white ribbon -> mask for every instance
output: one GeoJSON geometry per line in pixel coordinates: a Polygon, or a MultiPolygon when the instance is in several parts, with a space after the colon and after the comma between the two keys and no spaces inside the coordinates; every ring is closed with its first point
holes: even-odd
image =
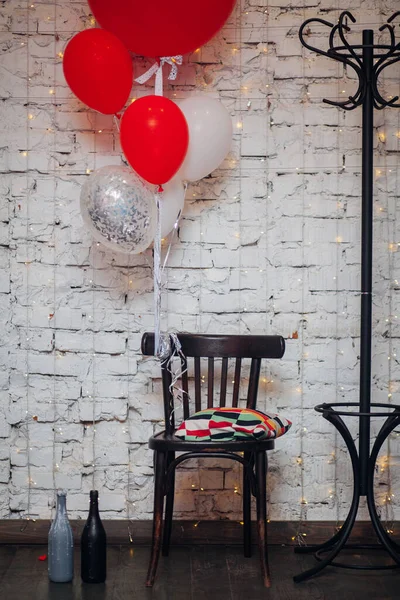
{"type": "MultiPolygon", "coordinates": [[[[177,403],[180,407],[183,402],[185,391],[177,385],[178,381],[182,379],[183,374],[189,370],[187,368],[183,370],[181,359],[178,363],[178,367],[174,369],[174,359],[177,358],[187,360],[183,353],[180,341],[177,334],[173,331],[168,334],[171,349],[169,359],[166,365],[167,370],[171,373],[171,383],[169,387],[169,391],[174,399],[174,404],[177,403]]],[[[171,412],[170,417],[170,424],[173,425],[174,413],[179,406],[175,406],[171,412]]],[[[188,399],[190,399],[189,394],[187,394],[188,399]]]]}
{"type": "Polygon", "coordinates": [[[154,239],[154,246],[153,250],[154,258],[154,269],[153,273],[154,287],[154,313],[155,327],[154,350],[155,356],[160,357],[160,340],[161,318],[161,226],[160,203],[162,195],[162,188],[156,191],[154,195],[156,206],[156,231],[154,239]]]}
{"type": "MultiPolygon", "coordinates": [[[[168,260],[173,243],[178,230],[180,220],[182,215],[182,211],[179,211],[171,233],[170,235],[170,239],[169,244],[164,261],[162,266],[161,273],[161,277],[163,276],[168,260]]],[[[188,182],[184,182],[185,194],[185,198],[188,186],[188,182]]],[[[160,214],[160,219],[161,217],[161,212],[160,214]]]]}
{"type": "MultiPolygon", "coordinates": [[[[163,285],[162,279],[167,263],[173,242],[179,226],[179,221],[181,217],[181,210],[177,216],[170,239],[169,245],[163,264],[161,261],[161,205],[163,197],[163,187],[159,185],[154,194],[154,198],[156,206],[156,231],[154,239],[153,252],[153,270],[154,292],[154,317],[155,329],[154,354],[163,362],[169,355],[169,343],[170,337],[175,344],[179,354],[181,349],[179,341],[175,334],[172,333],[168,335],[161,333],[161,305],[163,285]]],[[[188,184],[185,182],[185,196],[187,190],[188,184]]],[[[175,384],[177,377],[172,384],[176,388],[175,384]]]]}
{"type": "Polygon", "coordinates": [[[139,77],[135,79],[135,82],[142,84],[146,83],[155,73],[155,95],[159,96],[163,96],[163,68],[164,64],[168,64],[172,67],[168,76],[168,80],[175,81],[178,73],[178,66],[182,65],[182,55],[177,55],[172,57],[162,57],[155,63],[143,74],[139,77]]]}

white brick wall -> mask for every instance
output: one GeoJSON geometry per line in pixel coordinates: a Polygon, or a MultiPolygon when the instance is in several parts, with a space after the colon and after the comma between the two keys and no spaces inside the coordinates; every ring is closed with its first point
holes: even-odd
{"type": "MultiPolygon", "coordinates": [[[[297,461],[303,435],[303,477],[308,519],[337,519],[337,508],[333,497],[335,470],[343,518],[351,495],[349,461],[331,426],[312,410],[319,401],[357,401],[359,336],[360,148],[360,109],[346,114],[322,103],[322,97],[343,98],[355,89],[354,77],[332,62],[304,51],[296,35],[303,20],[316,15],[334,21],[347,2],[329,0],[238,0],[238,8],[222,32],[204,48],[187,58],[175,83],[166,89],[173,100],[202,92],[220,98],[232,115],[234,130],[232,153],[212,176],[189,187],[179,238],[171,251],[163,311],[163,328],[214,333],[277,333],[289,338],[285,358],[263,367],[259,406],[281,411],[295,422],[292,429],[270,456],[269,498],[271,519],[297,519],[301,497],[301,468],[297,461]]],[[[111,118],[90,112],[68,91],[58,54],[73,34],[92,25],[87,2],[27,2],[9,0],[0,7],[0,191],[0,326],[0,518],[25,516],[28,510],[32,516],[49,518],[54,485],[68,488],[70,516],[84,517],[93,474],[105,517],[151,518],[153,471],[146,439],[161,427],[163,417],[158,364],[140,355],[140,334],[153,326],[151,272],[145,258],[110,254],[92,242],[79,215],[79,192],[87,170],[122,162],[119,140],[111,118]]],[[[397,245],[400,233],[396,213],[400,175],[399,154],[400,110],[376,111],[376,157],[373,392],[375,401],[397,401],[400,375],[396,351],[400,319],[397,245]]],[[[240,518],[241,474],[225,461],[200,461],[203,471],[192,461],[178,474],[177,515],[186,518],[240,518]]],[[[353,0],[352,8],[358,20],[377,29],[398,7],[396,1],[353,0]]],[[[397,500],[399,443],[395,434],[390,441],[394,505],[397,500]]],[[[386,94],[398,94],[398,70],[384,76],[386,94]]],[[[136,74],[143,72],[151,61],[135,59],[136,74]]],[[[323,44],[323,30],[316,28],[311,41],[323,44]]],[[[377,481],[387,483],[388,470],[378,470],[377,481]]],[[[132,97],[152,92],[135,86],[132,97]]],[[[381,484],[378,491],[379,505],[388,487],[381,484]]]]}

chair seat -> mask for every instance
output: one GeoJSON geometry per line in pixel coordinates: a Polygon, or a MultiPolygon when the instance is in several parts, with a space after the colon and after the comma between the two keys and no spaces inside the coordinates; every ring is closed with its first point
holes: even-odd
{"type": "Polygon", "coordinates": [[[275,439],[268,439],[256,440],[252,439],[248,440],[220,441],[187,441],[163,431],[149,438],[149,448],[153,450],[162,451],[182,451],[221,450],[239,452],[243,451],[245,452],[259,450],[273,450],[275,439]]]}

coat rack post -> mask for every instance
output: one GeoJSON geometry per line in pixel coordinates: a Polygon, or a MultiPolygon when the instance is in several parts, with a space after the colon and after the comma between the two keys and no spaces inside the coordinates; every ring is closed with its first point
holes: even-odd
{"type": "MultiPolygon", "coordinates": [[[[362,228],[361,251],[361,311],[360,346],[360,385],[359,390],[360,412],[369,413],[371,402],[371,352],[372,330],[372,273],[373,251],[373,115],[373,95],[370,83],[373,76],[373,42],[374,32],[370,30],[363,30],[363,63],[365,75],[367,82],[367,89],[362,107],[362,228]]],[[[360,417],[359,428],[360,485],[360,495],[365,496],[367,492],[368,468],[368,463],[370,452],[370,416],[360,417]]]]}
{"type": "Polygon", "coordinates": [[[400,16],[400,10],[390,17],[379,29],[389,36],[389,43],[374,43],[374,30],[367,29],[362,31],[362,44],[350,44],[346,36],[351,30],[348,23],[355,23],[355,17],[348,11],[343,11],[336,25],[319,18],[306,20],[299,29],[300,42],[309,50],[337,61],[354,70],[358,79],[358,87],[354,95],[343,101],[323,99],[325,103],[346,110],[353,110],[362,105],[362,139],[361,272],[360,357],[359,402],[347,402],[325,403],[316,406],[315,410],[334,426],[345,442],[351,462],[353,474],[353,495],[348,515],[337,532],[323,544],[295,548],[295,552],[304,554],[313,553],[318,562],[315,566],[295,576],[294,581],[298,583],[315,575],[330,565],[349,569],[366,570],[388,570],[400,567],[400,545],[395,542],[381,522],[375,505],[374,488],[374,474],[378,455],[386,439],[400,423],[400,404],[371,402],[372,293],[373,241],[373,191],[374,169],[373,163],[374,139],[373,111],[390,107],[400,107],[398,95],[385,101],[378,88],[378,77],[384,69],[400,60],[400,42],[396,42],[393,20],[400,16]],[[360,500],[362,496],[366,497],[371,521],[380,544],[365,545],[347,544],[355,522],[360,500]],[[339,562],[335,559],[343,549],[353,549],[360,553],[377,547],[386,550],[394,564],[368,565],[352,564],[339,562]],[[314,47],[307,40],[311,23],[316,23],[330,28],[327,51],[314,47]],[[343,417],[359,418],[359,438],[357,447],[343,417]],[[371,418],[386,418],[371,447],[371,418]],[[340,45],[335,45],[338,37],[340,45]]]}

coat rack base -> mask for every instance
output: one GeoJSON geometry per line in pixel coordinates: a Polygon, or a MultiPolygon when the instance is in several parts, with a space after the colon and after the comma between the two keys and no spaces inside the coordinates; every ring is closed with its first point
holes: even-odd
{"type": "Polygon", "coordinates": [[[335,427],[343,439],[350,455],[353,473],[353,497],[348,516],[339,530],[331,539],[324,543],[315,546],[299,547],[295,549],[296,553],[304,554],[313,553],[317,563],[314,567],[294,576],[294,581],[298,583],[315,575],[329,565],[342,568],[361,570],[388,570],[400,568],[400,545],[395,542],[381,522],[376,507],[374,493],[374,475],[378,456],[382,446],[387,438],[400,423],[400,406],[391,404],[371,403],[372,412],[361,412],[349,409],[360,407],[359,403],[325,403],[315,407],[316,411],[322,413],[323,417],[335,427]],[[373,445],[368,462],[366,489],[363,489],[360,474],[360,461],[359,454],[350,432],[342,417],[357,417],[370,423],[370,418],[381,417],[386,417],[373,445]],[[363,545],[347,544],[349,538],[355,523],[360,500],[363,496],[367,497],[367,502],[370,518],[380,544],[363,545]],[[335,561],[340,551],[349,550],[367,550],[384,549],[395,563],[391,565],[365,565],[349,564],[335,561]]]}

